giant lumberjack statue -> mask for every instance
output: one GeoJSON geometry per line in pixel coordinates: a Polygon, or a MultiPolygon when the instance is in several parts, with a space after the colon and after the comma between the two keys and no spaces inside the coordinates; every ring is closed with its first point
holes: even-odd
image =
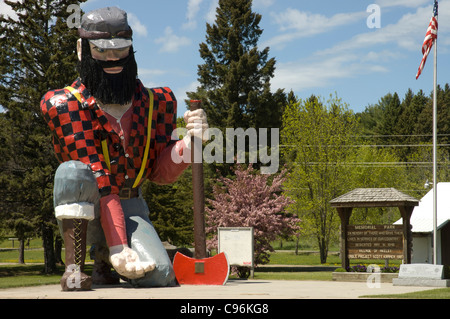
{"type": "Polygon", "coordinates": [[[71,86],[46,93],[41,102],[41,110],[53,134],[53,142],[56,155],[61,164],[56,171],[54,185],[54,199],[55,213],[64,238],[66,270],[61,280],[62,290],[89,290],[92,283],[105,284],[118,283],[118,276],[111,271],[111,265],[122,278],[126,278],[137,287],[170,286],[177,284],[170,260],[148,217],[149,210],[141,195],[139,186],[146,178],[156,183],[163,184],[174,182],[189,164],[173,157],[190,151],[190,136],[203,133],[208,127],[204,110],[188,111],[184,115],[188,135],[183,140],[172,140],[171,135],[176,126],[176,100],[170,88],[156,88],[147,90],[137,78],[137,68],[132,45],[132,30],[128,24],[126,12],[114,7],[109,7],[92,11],[84,15],[78,30],[80,38],[77,43],[80,77],[71,86]],[[87,241],[96,248],[92,278],[83,273],[87,241]]]}

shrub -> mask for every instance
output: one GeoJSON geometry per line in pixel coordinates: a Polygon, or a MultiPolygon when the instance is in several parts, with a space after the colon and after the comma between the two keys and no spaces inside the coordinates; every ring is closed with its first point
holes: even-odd
{"type": "Polygon", "coordinates": [[[269,182],[269,175],[258,174],[250,165],[246,170],[238,164],[234,179],[221,177],[213,189],[213,199],[208,200],[209,206],[205,209],[207,213],[206,232],[213,235],[207,242],[208,249],[217,249],[217,227],[253,227],[254,233],[254,239],[255,265],[269,263],[269,252],[274,250],[270,243],[280,236],[298,235],[300,228],[297,224],[301,221],[296,217],[288,214],[283,211],[292,201],[282,193],[282,185],[285,179],[285,172],[273,176],[273,181],[269,182]]]}

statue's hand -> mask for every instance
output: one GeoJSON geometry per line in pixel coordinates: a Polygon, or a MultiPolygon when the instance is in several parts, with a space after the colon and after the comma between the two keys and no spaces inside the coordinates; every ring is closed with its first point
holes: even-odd
{"type": "Polygon", "coordinates": [[[204,143],[210,139],[209,130],[209,125],[207,119],[206,112],[202,109],[198,109],[193,111],[186,111],[184,115],[184,119],[186,124],[187,133],[184,139],[187,147],[191,149],[191,137],[194,136],[200,138],[204,143]]]}
{"type": "Polygon", "coordinates": [[[155,268],[156,264],[148,262],[141,262],[136,252],[127,246],[120,245],[116,246],[110,247],[110,260],[115,270],[121,275],[127,278],[131,279],[135,279],[140,278],[144,276],[146,272],[150,272],[155,268]]]}

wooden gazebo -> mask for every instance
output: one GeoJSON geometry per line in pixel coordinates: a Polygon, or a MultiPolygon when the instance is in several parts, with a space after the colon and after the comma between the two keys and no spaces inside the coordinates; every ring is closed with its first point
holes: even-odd
{"type": "Polygon", "coordinates": [[[341,220],[341,251],[342,267],[346,270],[349,266],[347,230],[353,208],[395,207],[399,208],[403,222],[403,259],[405,263],[411,263],[412,239],[411,227],[410,220],[414,207],[419,205],[419,200],[416,199],[393,188],[357,188],[345,194],[330,201],[331,206],[336,208],[341,220]]]}

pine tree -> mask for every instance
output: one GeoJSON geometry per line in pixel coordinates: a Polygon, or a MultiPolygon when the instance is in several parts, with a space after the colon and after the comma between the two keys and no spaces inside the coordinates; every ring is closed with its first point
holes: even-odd
{"type": "MultiPolygon", "coordinates": [[[[411,145],[418,144],[426,140],[423,136],[415,136],[414,132],[416,124],[418,121],[419,116],[427,103],[427,99],[421,89],[415,96],[410,89],[402,102],[402,113],[398,120],[398,124],[399,132],[402,136],[402,140],[401,143],[411,145]]],[[[406,161],[408,157],[411,153],[417,151],[411,147],[404,147],[398,151],[401,160],[406,161]]]]}
{"type": "Polygon", "coordinates": [[[388,139],[386,136],[385,143],[396,144],[399,140],[399,138],[393,135],[398,135],[399,131],[398,121],[402,111],[401,107],[401,103],[398,94],[395,92],[384,110],[382,123],[381,121],[380,126],[380,134],[387,136],[391,135],[388,139]]]}
{"type": "Polygon", "coordinates": [[[225,128],[246,128],[250,127],[261,128],[280,127],[282,110],[287,98],[281,89],[272,94],[270,90],[270,81],[274,74],[276,60],[269,57],[269,47],[259,51],[258,46],[258,41],[263,31],[259,26],[262,16],[252,11],[252,0],[219,0],[219,5],[216,12],[216,19],[213,25],[207,24],[206,43],[200,43],[200,56],[206,62],[198,67],[199,81],[201,85],[196,92],[189,92],[188,96],[192,99],[202,99],[204,108],[207,114],[210,127],[225,128]]]}
{"type": "MultiPolygon", "coordinates": [[[[50,132],[40,113],[40,99],[48,90],[61,88],[70,83],[76,78],[76,47],[77,35],[76,28],[68,28],[67,20],[72,13],[67,11],[69,4],[78,4],[85,1],[61,0],[56,1],[46,0],[9,1],[5,0],[5,4],[9,5],[16,14],[18,18],[0,16],[0,102],[5,111],[2,121],[5,126],[2,130],[2,159],[0,170],[0,180],[2,184],[0,195],[2,202],[0,212],[2,220],[10,220],[16,232],[26,226],[41,234],[44,244],[45,273],[52,273],[56,268],[53,244],[54,231],[56,224],[53,212],[52,194],[53,188],[53,175],[58,164],[53,152],[50,132]]],[[[22,231],[17,235],[24,236],[28,235],[30,231],[22,231]]]]}
{"type": "Polygon", "coordinates": [[[439,105],[440,111],[438,120],[440,125],[439,128],[439,134],[443,136],[438,139],[441,144],[448,144],[450,139],[450,84],[446,83],[443,90],[442,95],[441,104],[439,105]]]}

